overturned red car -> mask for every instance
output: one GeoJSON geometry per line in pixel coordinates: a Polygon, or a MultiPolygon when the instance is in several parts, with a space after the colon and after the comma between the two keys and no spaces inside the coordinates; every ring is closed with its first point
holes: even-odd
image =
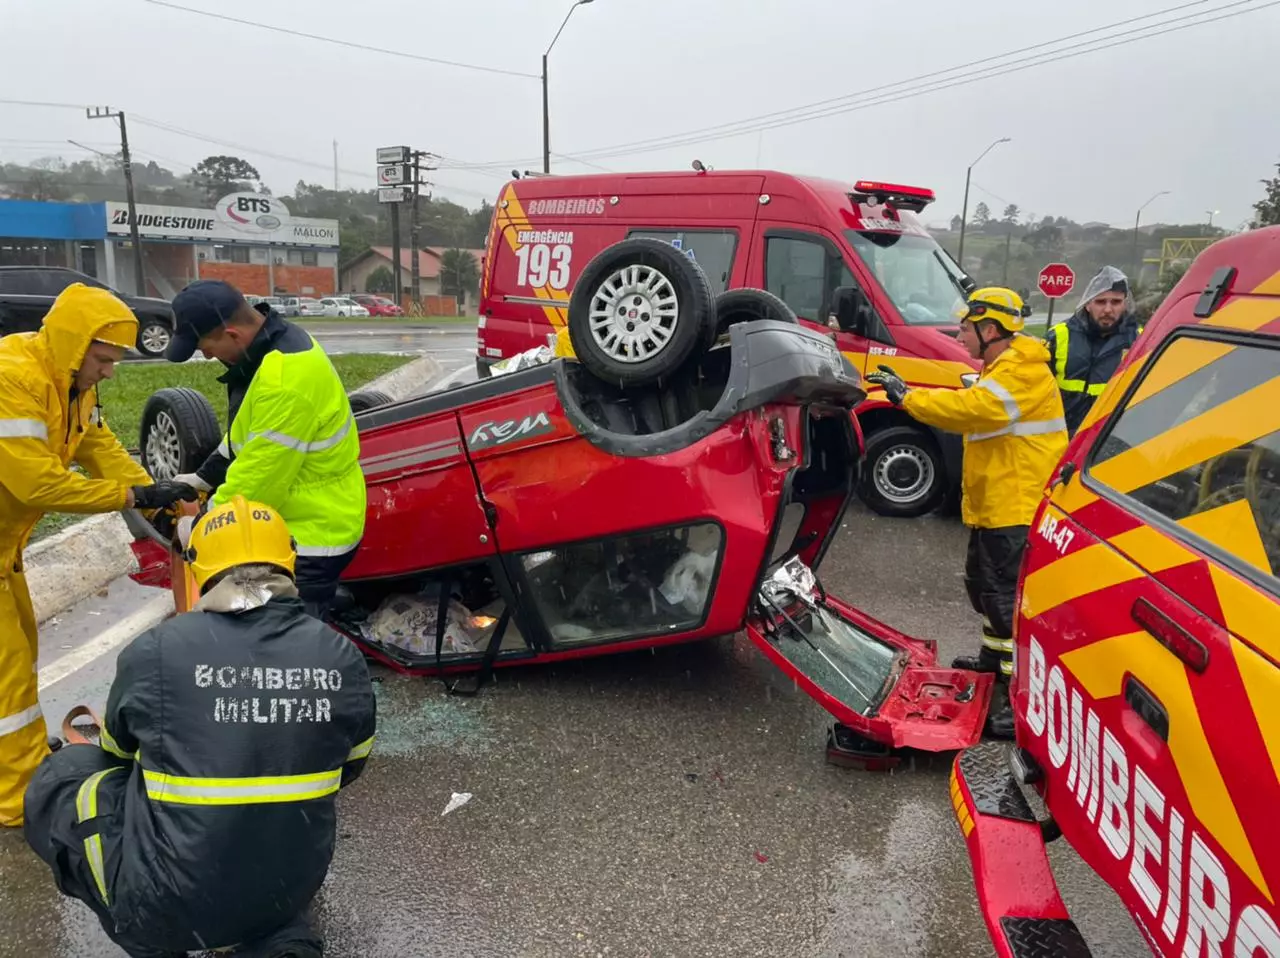
{"type": "MultiPolygon", "coordinates": [[[[910,638],[826,593],[816,574],[856,488],[862,441],[852,410],[866,396],[857,375],[827,334],[801,326],[780,301],[762,292],[753,316],[739,289],[718,309],[700,268],[680,251],[658,240],[638,238],[602,251],[575,290],[569,325],[577,360],[555,359],[468,385],[356,412],[369,497],[366,534],[329,619],[371,658],[403,673],[450,675],[473,691],[491,670],[702,639],[745,631],[764,654],[836,717],[840,749],[860,754],[905,747],[934,751],[960,749],[979,740],[991,693],[992,676],[939,667],[933,642],[910,638]]],[[[142,582],[174,589],[180,611],[190,604],[185,571],[163,537],[134,519],[142,582]]],[[[182,457],[198,462],[208,449],[192,449],[182,457]]]]}

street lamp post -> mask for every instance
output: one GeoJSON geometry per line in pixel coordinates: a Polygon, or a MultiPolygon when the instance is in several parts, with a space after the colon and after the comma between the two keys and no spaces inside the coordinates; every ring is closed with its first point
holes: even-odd
{"type": "Polygon", "coordinates": [[[1130,278],[1132,283],[1136,284],[1140,278],[1141,264],[1138,257],[1138,241],[1140,216],[1143,209],[1160,196],[1167,195],[1171,191],[1160,191],[1155,194],[1139,208],[1135,216],[1135,222],[1133,234],[1133,272],[1130,278]]]}
{"type": "Polygon", "coordinates": [[[562,24],[542,57],[542,71],[541,75],[542,87],[543,127],[543,173],[550,173],[549,118],[548,65],[548,57],[551,51],[574,11],[579,6],[593,2],[593,0],[578,0],[570,7],[562,24]]]}
{"type": "Polygon", "coordinates": [[[971,171],[983,157],[999,144],[1010,142],[1012,138],[1005,137],[998,139],[988,146],[968,168],[966,174],[966,181],[962,212],[962,221],[959,244],[958,263],[962,271],[964,271],[963,258],[967,220],[967,210],[970,188],[971,171]]]}

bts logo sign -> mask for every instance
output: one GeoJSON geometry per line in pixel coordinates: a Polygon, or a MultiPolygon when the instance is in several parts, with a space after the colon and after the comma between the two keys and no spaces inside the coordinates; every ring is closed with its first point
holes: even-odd
{"type": "Polygon", "coordinates": [[[247,192],[228,195],[219,200],[215,209],[219,220],[239,232],[262,235],[278,231],[290,221],[292,215],[280,200],[270,195],[247,192]]]}

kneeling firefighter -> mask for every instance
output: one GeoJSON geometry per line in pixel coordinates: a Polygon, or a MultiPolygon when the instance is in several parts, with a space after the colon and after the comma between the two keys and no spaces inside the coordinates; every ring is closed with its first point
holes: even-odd
{"type": "MultiPolygon", "coordinates": [[[[1042,343],[1021,333],[1028,310],[1018,293],[1006,288],[992,287],[975,290],[970,296],[958,339],[974,358],[982,360],[984,369],[970,388],[911,388],[887,365],[865,378],[884,387],[888,399],[922,423],[963,435],[962,519],[971,529],[965,572],[965,586],[974,609],[983,616],[982,646],[977,657],[961,656],[952,667],[998,673],[1004,685],[1012,672],[1016,585],[1028,530],[1051,474],[1066,449],[1068,441],[1061,394],[1048,363],[1049,353],[1042,343]]],[[[987,734],[997,738],[1013,738],[1013,713],[1006,693],[993,706],[987,722],[987,734]]]]}
{"type": "Polygon", "coordinates": [[[120,653],[101,728],[100,747],[83,742],[64,745],[43,761],[25,795],[25,837],[50,868],[61,891],[88,904],[110,937],[133,958],[164,958],[202,949],[228,949],[237,955],[274,958],[319,956],[323,948],[305,913],[324,881],[335,846],[335,794],[358,777],[372,748],[376,721],[375,700],[366,664],[354,645],[305,611],[293,581],[297,547],[278,512],[238,496],[198,519],[184,555],[202,594],[195,609],[142,634],[120,653]]]}

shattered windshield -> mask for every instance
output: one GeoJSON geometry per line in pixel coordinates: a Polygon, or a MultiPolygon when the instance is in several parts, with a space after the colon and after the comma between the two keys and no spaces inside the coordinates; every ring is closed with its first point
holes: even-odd
{"type": "Polygon", "coordinates": [[[797,559],[792,559],[766,581],[759,594],[762,604],[773,614],[776,633],[770,638],[777,650],[802,673],[826,692],[860,715],[868,715],[881,704],[896,674],[902,652],[860,629],[834,612],[816,596],[816,582],[811,571],[797,559]]]}
{"type": "Polygon", "coordinates": [[[891,299],[906,323],[913,325],[955,325],[965,313],[965,295],[962,285],[963,274],[931,236],[898,233],[847,230],[846,237],[857,255],[864,261],[891,299]]]}

